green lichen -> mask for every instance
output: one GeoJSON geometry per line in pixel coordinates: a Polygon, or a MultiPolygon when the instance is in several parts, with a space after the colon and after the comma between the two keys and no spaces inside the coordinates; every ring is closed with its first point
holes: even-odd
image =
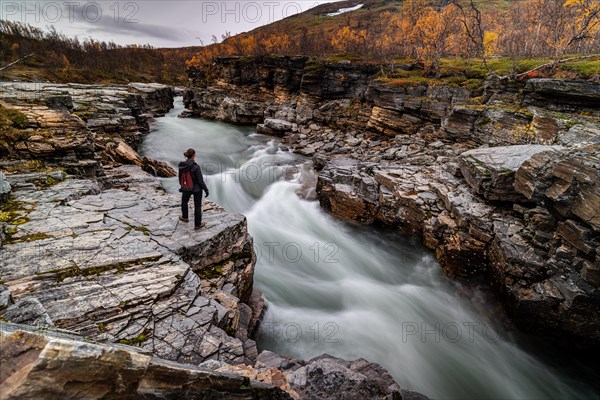
{"type": "Polygon", "coordinates": [[[0,107],[0,127],[9,127],[11,126],[16,128],[23,129],[27,127],[29,122],[27,116],[23,113],[15,109],[11,109],[0,107]]]}
{"type": "Polygon", "coordinates": [[[492,121],[490,118],[486,117],[482,117],[477,120],[476,125],[479,127],[481,127],[489,124],[493,122],[492,121]]]}
{"type": "Polygon", "coordinates": [[[81,270],[76,265],[64,269],[52,270],[47,272],[46,274],[56,274],[56,279],[60,282],[61,282],[68,278],[78,276],[81,274],[81,270]]]}
{"type": "MultiPolygon", "coordinates": [[[[6,243],[15,243],[32,242],[47,239],[52,237],[50,236],[45,233],[34,233],[36,234],[31,234],[16,238],[9,237],[6,241],[6,243]]],[[[16,230],[11,233],[11,236],[15,234],[17,230],[15,229],[16,230]]]]}
{"type": "Polygon", "coordinates": [[[150,236],[150,234],[149,229],[143,226],[134,226],[133,229],[137,231],[141,232],[146,236],[150,236]]]}
{"type": "Polygon", "coordinates": [[[222,265],[217,265],[215,266],[205,267],[205,268],[197,272],[197,275],[202,279],[217,279],[223,276],[222,265]]]}
{"type": "Polygon", "coordinates": [[[154,261],[161,257],[157,256],[140,260],[135,260],[128,262],[119,262],[112,264],[104,265],[90,268],[82,269],[75,264],[69,267],[60,269],[51,270],[44,273],[42,275],[55,274],[57,279],[60,282],[67,278],[79,276],[83,277],[94,276],[98,276],[106,272],[112,271],[116,274],[122,274],[128,269],[141,264],[149,260],[154,261]]]}
{"type": "Polygon", "coordinates": [[[21,225],[30,221],[27,217],[28,213],[34,208],[31,204],[23,202],[17,202],[14,197],[11,197],[8,202],[4,205],[0,211],[0,222],[8,223],[9,227],[7,231],[8,236],[6,241],[10,243],[10,237],[18,231],[16,226],[21,225]]]}
{"type": "Polygon", "coordinates": [[[31,160],[19,163],[18,163],[4,167],[8,172],[18,172],[29,171],[34,170],[32,171],[37,171],[43,168],[43,163],[38,160],[31,160]]]}
{"type": "Polygon", "coordinates": [[[8,222],[12,220],[11,215],[10,213],[4,211],[0,211],[0,222],[8,222]]]}
{"type": "Polygon", "coordinates": [[[231,326],[228,326],[224,328],[224,330],[229,336],[234,337],[236,333],[237,332],[235,328],[231,326]]]}
{"type": "Polygon", "coordinates": [[[244,376],[243,379],[242,383],[240,386],[241,389],[250,389],[252,388],[250,379],[249,378],[244,376]]]}
{"type": "Polygon", "coordinates": [[[12,221],[11,222],[12,225],[21,225],[26,223],[30,221],[30,219],[26,217],[21,217],[17,218],[12,221]]]}
{"type": "Polygon", "coordinates": [[[35,185],[41,188],[46,188],[55,185],[61,181],[57,180],[50,176],[46,176],[45,178],[38,180],[34,181],[35,185]]]}
{"type": "Polygon", "coordinates": [[[146,342],[149,338],[151,332],[146,330],[135,337],[134,337],[130,339],[122,339],[118,341],[118,343],[126,345],[133,346],[146,342]]]}
{"type": "Polygon", "coordinates": [[[100,322],[98,323],[96,323],[96,325],[98,328],[100,332],[106,332],[108,329],[104,323],[100,322]]]}

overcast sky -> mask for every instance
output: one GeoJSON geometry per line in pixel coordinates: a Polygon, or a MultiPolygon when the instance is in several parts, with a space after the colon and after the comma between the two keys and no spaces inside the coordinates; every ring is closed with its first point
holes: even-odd
{"type": "Polygon", "coordinates": [[[322,3],[334,2],[336,0],[298,0],[292,1],[260,0],[256,1],[156,0],[117,1],[113,0],[86,1],[76,0],[14,1],[0,0],[0,18],[24,22],[43,28],[53,25],[60,31],[70,36],[76,36],[81,40],[91,37],[98,40],[113,41],[119,44],[150,44],[156,47],[176,47],[206,44],[210,43],[213,34],[220,39],[221,35],[228,31],[235,34],[251,30],[257,27],[306,10],[322,3]]]}

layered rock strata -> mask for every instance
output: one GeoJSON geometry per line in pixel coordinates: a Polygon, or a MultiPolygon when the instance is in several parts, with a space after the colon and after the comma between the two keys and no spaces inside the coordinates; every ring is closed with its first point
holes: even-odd
{"type": "Polygon", "coordinates": [[[245,216],[228,213],[209,201],[202,207],[207,228],[196,233],[189,224],[178,223],[178,199],[165,193],[156,179],[134,167],[123,167],[111,171],[112,181],[121,188],[102,191],[94,180],[68,179],[42,190],[25,188],[15,191],[9,203],[11,212],[7,236],[2,245],[2,280],[15,303],[3,311],[4,319],[38,326],[37,316],[43,314],[50,325],[108,342],[135,343],[164,359],[198,363],[210,358],[237,363],[256,359],[256,345],[247,337],[257,322],[248,304],[251,296],[254,261],[252,241],[247,232],[245,216]],[[25,312],[33,306],[43,306],[43,312],[25,312]]]}
{"type": "Polygon", "coordinates": [[[288,394],[276,386],[252,380],[240,375],[216,372],[206,368],[164,360],[156,357],[150,352],[132,346],[96,343],[66,332],[41,331],[19,325],[0,323],[0,346],[4,360],[0,368],[0,387],[3,399],[98,399],[102,398],[123,399],[171,399],[194,398],[229,399],[292,399],[288,394]]]}
{"type": "Polygon", "coordinates": [[[174,92],[169,86],[155,84],[131,84],[127,86],[36,83],[5,83],[0,83],[1,96],[0,111],[18,115],[8,126],[12,133],[1,137],[0,148],[3,158],[11,161],[1,163],[5,168],[21,170],[24,162],[35,160],[46,166],[63,168],[71,174],[83,177],[93,177],[102,171],[100,165],[132,164],[140,166],[149,172],[162,176],[173,176],[175,172],[167,165],[158,161],[140,158],[135,151],[154,116],[162,115],[172,108],[174,92]]]}

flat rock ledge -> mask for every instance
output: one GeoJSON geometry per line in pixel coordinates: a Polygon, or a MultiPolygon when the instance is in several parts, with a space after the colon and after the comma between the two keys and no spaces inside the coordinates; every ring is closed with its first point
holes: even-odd
{"type": "Polygon", "coordinates": [[[225,212],[221,207],[209,202],[203,205],[205,228],[194,232],[193,226],[179,221],[179,199],[166,193],[155,178],[133,166],[125,166],[112,170],[112,181],[121,188],[101,191],[94,180],[67,179],[44,190],[26,189],[15,191],[6,207],[11,210],[0,261],[2,281],[15,303],[2,311],[4,320],[28,324],[45,320],[47,324],[103,341],[136,344],[161,358],[197,363],[210,359],[238,363],[255,360],[256,345],[248,336],[256,323],[253,312],[246,303],[250,301],[255,258],[244,215],[225,212]]]}

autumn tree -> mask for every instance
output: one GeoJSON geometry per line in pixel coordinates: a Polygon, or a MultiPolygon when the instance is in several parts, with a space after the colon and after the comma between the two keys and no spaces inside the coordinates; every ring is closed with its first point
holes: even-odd
{"type": "Polygon", "coordinates": [[[486,57],[488,57],[496,54],[498,43],[499,35],[495,32],[491,31],[487,31],[484,33],[483,44],[483,52],[486,57]]]}
{"type": "Polygon", "coordinates": [[[460,15],[459,19],[461,23],[463,32],[466,38],[466,44],[471,45],[474,50],[476,55],[481,57],[485,67],[490,75],[492,72],[488,65],[487,61],[485,45],[485,31],[483,19],[483,14],[473,0],[469,0],[468,4],[464,5],[460,2],[456,2],[456,6],[459,11],[460,15]]]}
{"type": "Polygon", "coordinates": [[[278,54],[285,53],[290,47],[290,40],[288,34],[272,34],[265,38],[260,41],[260,46],[266,53],[271,54],[278,54]]]}
{"type": "Polygon", "coordinates": [[[60,57],[61,74],[65,77],[67,77],[70,69],[71,65],[66,55],[64,54],[63,53],[61,59],[60,57]]]}
{"type": "Polygon", "coordinates": [[[600,29],[600,1],[596,0],[566,0],[562,6],[567,16],[567,22],[561,26],[561,33],[557,34],[554,40],[554,59],[552,67],[553,69],[570,47],[574,47],[585,40],[593,37],[600,29]]]}
{"type": "Polygon", "coordinates": [[[15,58],[17,58],[19,57],[19,53],[20,45],[16,42],[11,45],[11,51],[15,58]]]}
{"type": "Polygon", "coordinates": [[[375,55],[380,56],[397,55],[402,53],[402,46],[401,46],[403,39],[402,30],[403,20],[400,14],[386,11],[379,17],[374,29],[371,32],[370,39],[373,44],[373,48],[375,55]]]}
{"type": "Polygon", "coordinates": [[[428,75],[437,72],[440,60],[448,45],[448,37],[456,32],[457,24],[457,8],[452,4],[442,8],[439,12],[430,7],[425,10],[422,16],[418,19],[414,34],[418,60],[423,63],[424,67],[423,75],[428,75]]]}
{"type": "Polygon", "coordinates": [[[364,49],[365,43],[367,38],[367,34],[366,30],[356,30],[346,26],[344,26],[335,32],[331,40],[331,45],[336,51],[343,52],[349,52],[358,53],[364,49]]]}

